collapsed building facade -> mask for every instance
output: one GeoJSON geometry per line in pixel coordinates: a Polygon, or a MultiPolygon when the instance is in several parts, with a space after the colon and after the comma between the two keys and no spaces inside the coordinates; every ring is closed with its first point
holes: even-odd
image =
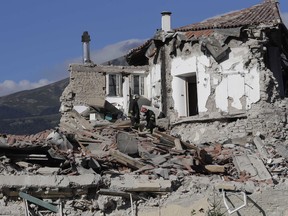
{"type": "MultiPolygon", "coordinates": [[[[70,83],[62,96],[62,114],[76,106],[85,104],[103,108],[108,101],[127,115],[129,110],[129,103],[134,93],[150,100],[150,105],[158,109],[166,115],[173,133],[185,140],[197,144],[212,141],[220,141],[253,135],[260,131],[265,135],[273,133],[275,139],[285,140],[287,133],[286,99],[287,95],[288,51],[288,32],[280,17],[278,3],[274,1],[265,1],[260,4],[243,10],[230,13],[198,23],[174,29],[171,29],[170,12],[162,12],[162,28],[156,32],[155,36],[139,47],[131,51],[126,57],[128,62],[132,66],[102,66],[93,64],[90,59],[84,60],[84,64],[71,64],[70,69],[70,83]]],[[[89,42],[82,42],[85,48],[89,42]]]]}
{"type": "Polygon", "coordinates": [[[246,9],[176,29],[171,29],[170,12],[162,12],[162,29],[157,31],[154,37],[139,47],[131,51],[126,57],[130,66],[96,65],[90,59],[89,47],[90,37],[87,31],[82,35],[83,51],[83,64],[70,64],[70,82],[61,97],[61,109],[62,116],[59,128],[28,136],[0,135],[0,215],[134,215],[144,216],[175,215],[230,215],[236,213],[240,215],[287,215],[288,177],[287,108],[287,78],[288,36],[287,29],[282,23],[277,3],[273,1],[264,2],[246,9]],[[162,123],[168,123],[167,127],[154,128],[153,133],[134,129],[128,117],[130,100],[135,93],[141,96],[141,103],[154,110],[165,114],[162,123]]]}

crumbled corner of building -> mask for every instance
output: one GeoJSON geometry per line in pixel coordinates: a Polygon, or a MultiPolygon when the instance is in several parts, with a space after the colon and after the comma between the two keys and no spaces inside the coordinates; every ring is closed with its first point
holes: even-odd
{"type": "Polygon", "coordinates": [[[288,215],[287,205],[288,187],[288,119],[287,115],[288,31],[279,18],[277,2],[265,1],[250,8],[173,30],[169,26],[170,12],[163,12],[162,30],[157,31],[154,37],[141,46],[131,51],[126,57],[131,66],[97,65],[90,60],[89,49],[90,35],[85,31],[82,37],[84,52],[83,64],[70,64],[70,82],[61,97],[61,118],[59,127],[33,135],[22,136],[2,134],[0,138],[0,215],[136,215],[140,216],[211,215],[229,215],[236,212],[240,215],[288,215]],[[136,101],[139,116],[132,114],[130,105],[136,101]],[[268,15],[262,16],[264,10],[268,15]]]}

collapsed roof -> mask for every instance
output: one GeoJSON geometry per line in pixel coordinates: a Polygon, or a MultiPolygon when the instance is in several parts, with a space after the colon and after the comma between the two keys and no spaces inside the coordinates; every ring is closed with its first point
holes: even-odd
{"type": "MultiPolygon", "coordinates": [[[[252,7],[224,14],[225,15],[218,16],[204,20],[204,21],[188,25],[173,29],[170,33],[174,36],[178,34],[181,41],[193,41],[198,40],[201,38],[207,38],[215,32],[221,30],[229,31],[230,36],[240,36],[240,31],[248,27],[255,27],[260,26],[264,29],[279,28],[281,31],[283,36],[285,36],[283,42],[284,50],[288,48],[288,31],[281,18],[277,1],[273,0],[267,0],[262,3],[252,6],[252,7]]],[[[146,52],[153,42],[155,40],[160,39],[157,36],[158,31],[154,37],[150,39],[145,42],[145,43],[129,52],[126,57],[127,61],[130,65],[143,65],[148,64],[148,60],[146,52]]]]}

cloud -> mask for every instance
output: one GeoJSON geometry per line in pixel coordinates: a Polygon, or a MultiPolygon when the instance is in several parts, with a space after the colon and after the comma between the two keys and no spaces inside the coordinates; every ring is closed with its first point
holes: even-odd
{"type": "Polygon", "coordinates": [[[31,82],[27,80],[22,80],[17,83],[17,82],[10,80],[5,80],[4,82],[0,83],[0,96],[4,96],[10,94],[20,91],[32,89],[47,85],[53,82],[46,79],[41,79],[37,82],[31,82]]]}
{"type": "MultiPolygon", "coordinates": [[[[69,64],[74,63],[82,63],[82,57],[77,57],[72,59],[68,59],[61,64],[57,65],[53,68],[49,69],[43,73],[43,77],[48,77],[50,80],[42,79],[37,82],[32,82],[27,80],[23,80],[17,83],[17,82],[10,80],[6,80],[0,84],[0,96],[11,94],[20,91],[27,90],[40,87],[54,82],[65,78],[69,76],[68,69],[69,64]],[[53,80],[55,81],[48,81],[53,80]]],[[[134,39],[130,39],[106,46],[102,49],[91,51],[91,59],[94,63],[99,64],[106,62],[125,55],[132,49],[144,43],[145,40],[134,39]]]]}
{"type": "MultiPolygon", "coordinates": [[[[118,58],[125,55],[132,49],[139,46],[145,42],[147,40],[134,39],[130,39],[128,40],[122,41],[103,47],[102,49],[91,51],[90,52],[91,59],[94,63],[99,64],[118,58]]],[[[67,64],[74,63],[81,63],[82,61],[82,56],[76,58],[65,61],[67,64]]]]}
{"type": "Polygon", "coordinates": [[[130,50],[144,43],[145,40],[133,39],[129,40],[122,41],[111,45],[109,45],[107,46],[102,49],[96,51],[92,51],[91,54],[91,58],[94,63],[100,64],[119,57],[126,55],[129,51],[130,50]]]}
{"type": "Polygon", "coordinates": [[[288,12],[284,12],[286,13],[282,13],[281,16],[283,21],[287,28],[288,28],[288,12]]]}
{"type": "MultiPolygon", "coordinates": [[[[125,55],[132,49],[139,46],[145,42],[147,40],[135,39],[131,39],[123,41],[122,41],[106,46],[101,49],[97,50],[91,50],[90,57],[91,55],[91,59],[94,63],[99,64],[106,62],[125,55]]],[[[79,56],[71,59],[68,59],[61,64],[58,65],[51,69],[46,71],[45,76],[45,77],[49,77],[49,79],[57,81],[65,78],[69,76],[68,69],[69,64],[74,63],[82,63],[82,58],[81,53],[79,56]]]]}

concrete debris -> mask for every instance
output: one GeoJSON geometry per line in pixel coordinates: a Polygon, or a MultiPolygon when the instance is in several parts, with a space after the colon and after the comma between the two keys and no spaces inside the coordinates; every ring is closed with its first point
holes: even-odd
{"type": "Polygon", "coordinates": [[[155,179],[151,179],[151,176],[145,175],[136,176],[132,175],[126,175],[128,174],[121,176],[120,177],[111,179],[111,181],[110,188],[124,191],[129,192],[168,192],[172,191],[172,184],[170,180],[155,179]]]}
{"type": "Polygon", "coordinates": [[[118,148],[120,152],[127,154],[136,154],[138,151],[138,141],[137,141],[135,136],[125,132],[119,132],[116,137],[117,141],[117,148],[118,148]]]}
{"type": "Polygon", "coordinates": [[[261,160],[255,154],[253,155],[240,155],[234,156],[234,162],[239,172],[239,174],[242,173],[246,173],[252,178],[250,179],[261,180],[266,180],[271,179],[271,175],[270,174],[266,168],[261,160]]]}
{"type": "MultiPolygon", "coordinates": [[[[155,128],[152,133],[133,129],[130,123],[124,120],[100,127],[96,126],[89,130],[81,126],[81,122],[85,124],[90,121],[81,121],[77,120],[78,126],[74,128],[73,124],[58,128],[54,131],[45,131],[37,135],[27,137],[11,135],[1,135],[1,153],[0,162],[1,186],[0,195],[11,199],[25,193],[37,199],[38,204],[31,204],[28,198],[26,210],[40,212],[39,203],[46,205],[47,199],[55,203],[58,209],[65,215],[91,212],[87,215],[96,215],[97,210],[107,215],[114,215],[122,211],[131,212],[131,202],[139,207],[139,215],[145,215],[143,210],[151,205],[151,213],[154,206],[162,206],[161,202],[168,202],[165,212],[177,203],[170,206],[169,202],[173,203],[172,198],[178,196],[182,203],[187,199],[186,195],[193,196],[196,200],[207,199],[210,195],[201,188],[203,184],[210,191],[212,185],[218,191],[244,191],[249,194],[253,194],[262,188],[280,184],[287,175],[287,159],[276,153],[276,149],[269,146],[263,155],[263,140],[258,136],[251,142],[238,142],[233,144],[233,139],[223,143],[205,143],[197,146],[192,143],[186,142],[177,137],[170,135],[169,130],[161,132],[155,128]],[[187,188],[190,183],[192,188],[187,188]]],[[[179,203],[179,212],[185,211],[179,203]]],[[[82,115],[76,118],[87,118],[82,115]]],[[[203,211],[208,208],[203,205],[203,211]]]]}
{"type": "Polygon", "coordinates": [[[266,149],[265,150],[265,146],[260,137],[261,136],[256,136],[253,141],[257,148],[262,159],[266,161],[269,159],[268,153],[266,149]]]}
{"type": "Polygon", "coordinates": [[[19,196],[22,198],[31,202],[32,203],[36,204],[45,208],[53,212],[58,213],[59,211],[58,207],[51,204],[47,202],[45,202],[41,200],[23,192],[21,192],[20,191],[19,196]]]}

